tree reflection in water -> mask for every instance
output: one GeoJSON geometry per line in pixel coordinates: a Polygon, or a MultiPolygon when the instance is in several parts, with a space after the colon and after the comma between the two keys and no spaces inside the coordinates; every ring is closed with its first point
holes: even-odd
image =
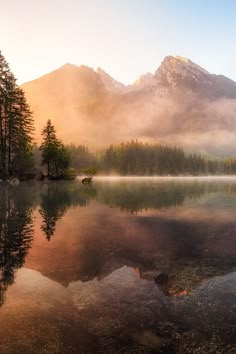
{"type": "Polygon", "coordinates": [[[177,181],[162,181],[158,182],[151,180],[124,181],[120,182],[119,180],[111,183],[103,182],[99,183],[98,200],[101,204],[105,204],[111,207],[119,208],[122,211],[127,211],[133,213],[141,212],[147,210],[155,210],[166,209],[172,207],[182,206],[186,199],[195,201],[207,194],[222,192],[226,192],[228,185],[226,184],[202,183],[190,181],[185,182],[177,181]]]}
{"type": "Polygon", "coordinates": [[[42,217],[42,222],[41,229],[49,242],[54,233],[56,228],[56,224],[59,219],[63,216],[67,209],[67,205],[69,204],[69,194],[64,191],[66,190],[60,189],[55,185],[52,187],[47,185],[47,193],[41,195],[41,204],[39,212],[42,217]]]}
{"type": "Polygon", "coordinates": [[[95,183],[96,189],[92,186],[83,186],[76,182],[56,182],[47,184],[35,184],[23,183],[19,186],[14,188],[4,184],[0,188],[0,304],[4,303],[4,294],[9,285],[13,284],[16,270],[23,266],[27,254],[32,242],[33,236],[33,226],[32,213],[35,208],[39,207],[39,212],[42,218],[41,225],[41,229],[49,242],[55,232],[57,223],[65,214],[69,208],[77,206],[87,206],[91,200],[95,200],[100,204],[118,208],[131,213],[149,209],[164,209],[174,206],[182,206],[186,198],[190,200],[202,197],[206,194],[213,193],[234,193],[235,186],[231,186],[224,184],[192,183],[160,183],[144,182],[140,183],[124,182],[113,183],[103,182],[95,183]]]}
{"type": "Polygon", "coordinates": [[[79,205],[83,206],[87,205],[91,196],[94,196],[94,191],[86,189],[78,190],[78,185],[74,184],[67,184],[53,183],[48,185],[23,184],[18,187],[13,187],[3,184],[0,189],[0,305],[4,304],[4,295],[9,285],[13,284],[16,271],[24,265],[26,255],[31,247],[34,233],[32,213],[35,208],[40,205],[39,211],[42,217],[42,223],[41,228],[49,241],[55,231],[57,222],[71,206],[79,205]]]}
{"type": "Polygon", "coordinates": [[[71,183],[65,183],[51,183],[46,185],[46,187],[41,194],[41,200],[39,212],[42,218],[42,222],[41,229],[45,235],[48,241],[49,241],[54,234],[56,229],[56,225],[59,220],[63,217],[68,209],[79,205],[82,206],[87,206],[90,199],[96,197],[96,191],[93,187],[89,186],[82,188],[77,184],[71,183]]]}
{"type": "Polygon", "coordinates": [[[9,285],[13,284],[16,270],[23,266],[27,253],[31,245],[33,237],[33,225],[31,216],[32,214],[32,201],[29,193],[21,194],[17,189],[9,187],[0,188],[0,304],[3,304],[4,300],[4,294],[9,285]]]}

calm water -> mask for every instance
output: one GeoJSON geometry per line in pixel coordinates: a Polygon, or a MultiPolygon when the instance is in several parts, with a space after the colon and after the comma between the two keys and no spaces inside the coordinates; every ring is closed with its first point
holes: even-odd
{"type": "Polygon", "coordinates": [[[206,353],[236,353],[236,179],[187,179],[183,180],[163,179],[96,179],[93,186],[86,187],[77,182],[43,184],[31,183],[13,187],[0,185],[0,353],[206,353]]]}

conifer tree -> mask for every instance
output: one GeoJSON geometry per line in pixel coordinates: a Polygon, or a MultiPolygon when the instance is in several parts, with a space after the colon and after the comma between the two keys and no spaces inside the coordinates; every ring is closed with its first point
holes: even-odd
{"type": "Polygon", "coordinates": [[[39,149],[42,151],[42,165],[47,165],[47,176],[54,175],[58,177],[63,175],[64,171],[68,168],[70,162],[70,158],[68,153],[64,145],[57,139],[55,128],[52,123],[50,119],[47,122],[47,123],[42,132],[43,141],[39,149]]]}
{"type": "Polygon", "coordinates": [[[4,177],[12,175],[21,175],[25,171],[25,167],[31,162],[32,152],[32,143],[33,123],[32,114],[28,104],[27,104],[23,90],[16,84],[16,80],[10,70],[9,66],[4,57],[0,51],[0,175],[4,177]]]}
{"type": "Polygon", "coordinates": [[[59,141],[56,136],[56,133],[55,128],[52,124],[51,120],[49,118],[46,125],[43,129],[42,132],[43,141],[40,147],[40,148],[42,152],[42,165],[47,165],[47,171],[48,177],[50,174],[50,167],[56,156],[56,153],[59,146],[59,141]]]}

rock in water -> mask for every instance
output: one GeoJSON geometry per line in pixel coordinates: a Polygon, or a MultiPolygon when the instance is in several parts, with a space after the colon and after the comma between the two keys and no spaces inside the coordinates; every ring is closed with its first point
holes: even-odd
{"type": "Polygon", "coordinates": [[[14,186],[18,186],[20,184],[20,180],[17,178],[12,178],[14,179],[9,180],[10,185],[14,186]]]}
{"type": "Polygon", "coordinates": [[[168,274],[163,272],[159,274],[155,279],[155,283],[164,294],[167,295],[168,293],[168,274]]]}

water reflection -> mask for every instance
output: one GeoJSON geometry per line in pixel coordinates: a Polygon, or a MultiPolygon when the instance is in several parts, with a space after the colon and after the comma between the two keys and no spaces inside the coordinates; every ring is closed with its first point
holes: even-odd
{"type": "Polygon", "coordinates": [[[7,187],[0,189],[0,304],[3,304],[4,300],[4,294],[9,285],[13,284],[16,270],[23,266],[25,259],[32,242],[33,236],[33,225],[31,216],[32,212],[32,200],[27,193],[24,197],[18,190],[14,190],[9,187],[7,187]]]}
{"type": "Polygon", "coordinates": [[[204,283],[189,296],[167,298],[153,283],[139,278],[132,268],[123,267],[111,273],[101,280],[95,279],[84,283],[80,281],[72,282],[68,287],[64,287],[54,281],[44,277],[40,273],[24,268],[20,270],[16,283],[9,291],[9,306],[1,308],[1,314],[4,321],[0,328],[0,338],[4,338],[0,343],[0,353],[12,353],[16,352],[29,353],[40,352],[53,353],[161,353],[234,353],[236,346],[235,327],[236,323],[235,308],[235,294],[236,276],[235,272],[223,277],[217,277],[204,283]],[[15,298],[17,294],[17,302],[18,306],[15,305],[15,298]],[[28,309],[23,309],[26,302],[28,309]],[[14,341],[11,334],[14,333],[14,341]]]}
{"type": "MultiPolygon", "coordinates": [[[[3,294],[8,285],[13,283],[15,270],[22,266],[32,242],[33,234],[33,225],[32,218],[34,210],[38,210],[40,217],[40,229],[49,242],[56,231],[58,222],[70,211],[73,216],[69,221],[77,231],[71,231],[72,244],[78,244],[78,247],[73,246],[73,254],[68,257],[70,264],[75,258],[75,264],[63,270],[66,283],[76,279],[87,280],[97,277],[101,278],[120,266],[127,265],[136,268],[142,278],[154,280],[160,272],[171,273],[168,279],[168,288],[164,292],[170,295],[180,294],[184,291],[188,292],[205,277],[223,274],[235,265],[235,250],[226,247],[229,257],[220,264],[224,251],[221,247],[220,235],[224,233],[224,241],[234,245],[232,234],[235,224],[230,217],[233,200],[228,197],[236,194],[236,185],[232,182],[223,183],[179,182],[159,182],[151,181],[118,181],[114,182],[100,181],[93,186],[82,186],[77,183],[23,184],[17,188],[1,187],[0,227],[1,243],[1,293],[3,294]],[[84,220],[75,219],[73,212],[76,208],[88,206],[88,212],[84,220]],[[106,206],[138,214],[134,220],[126,214],[118,214],[103,208],[106,206]],[[209,211],[216,212],[216,220],[204,220],[209,211]],[[80,242],[76,241],[79,230],[81,231],[80,242]],[[175,211],[169,216],[168,209],[172,207],[175,211]],[[153,216],[152,210],[161,211],[153,216]],[[212,197],[213,205],[208,204],[212,197]],[[186,261],[188,265],[187,274],[185,265],[186,261]],[[219,244],[220,252],[215,248],[219,244]],[[189,279],[187,287],[185,279],[189,279]],[[142,212],[147,212],[144,218],[142,212]],[[213,199],[217,197],[217,204],[213,199]]],[[[69,247],[65,236],[68,230],[64,229],[65,233],[57,237],[59,255],[69,247]]],[[[52,274],[57,278],[59,264],[52,261],[50,265],[52,274]]],[[[38,250],[42,265],[50,249],[46,252],[43,248],[42,256],[38,250]]],[[[58,262],[63,261],[57,256],[58,262]]],[[[49,256],[53,260],[53,253],[49,256]]]]}
{"type": "Polygon", "coordinates": [[[165,286],[164,293],[172,296],[188,293],[205,279],[229,272],[236,263],[235,241],[233,236],[236,229],[234,206],[236,202],[234,198],[235,185],[231,183],[206,183],[190,182],[186,183],[174,182],[123,182],[109,183],[100,181],[93,187],[84,187],[78,184],[53,184],[45,186],[41,192],[41,198],[39,211],[42,217],[39,221],[41,229],[49,241],[55,233],[55,241],[52,247],[42,248],[41,241],[37,241],[36,254],[32,250],[30,259],[38,259],[33,268],[67,286],[72,281],[80,280],[87,281],[97,277],[101,279],[114,270],[126,265],[137,269],[141,278],[154,281],[160,273],[168,273],[168,282],[165,286]],[[137,214],[133,218],[126,213],[119,213],[115,208],[137,214]],[[61,220],[59,229],[56,224],[61,220]],[[86,209],[80,208],[86,205],[86,209]]]}
{"type": "MultiPolygon", "coordinates": [[[[198,350],[209,351],[206,337],[210,336],[216,347],[233,341],[233,330],[218,322],[225,316],[230,317],[230,322],[234,327],[236,315],[233,303],[236,262],[236,182],[194,182],[120,181],[112,182],[95,180],[94,186],[83,186],[77,182],[41,184],[23,184],[16,188],[0,187],[0,301],[5,303],[0,310],[5,319],[5,327],[0,328],[0,351],[4,352],[1,342],[8,329],[20,337],[20,333],[14,326],[13,321],[7,318],[7,310],[14,317],[18,313],[25,319],[24,328],[29,334],[33,328],[39,328],[36,340],[42,344],[42,331],[48,334],[49,352],[72,352],[77,350],[95,352],[109,352],[110,348],[117,348],[117,352],[132,350],[138,352],[187,352],[186,345],[194,351],[193,335],[202,330],[197,340],[205,345],[198,350]],[[45,323],[58,330],[57,343],[49,342],[55,336],[45,323]],[[25,300],[29,303],[29,313],[20,306],[25,300]],[[204,327],[199,323],[205,314],[204,327]],[[14,286],[16,270],[19,269],[14,286]],[[6,300],[4,296],[6,290],[8,295],[6,300]],[[229,308],[223,306],[225,300],[229,308]],[[229,341],[225,331],[229,331],[229,341]],[[24,265],[27,269],[19,270],[24,265]]],[[[19,343],[22,350],[26,344],[19,343]]],[[[9,346],[5,352],[11,352],[9,346]]]]}
{"type": "Polygon", "coordinates": [[[60,220],[69,208],[77,206],[77,205],[84,206],[88,205],[90,198],[95,197],[97,192],[92,188],[86,187],[83,189],[79,189],[77,184],[69,183],[48,183],[44,188],[41,193],[41,201],[40,205],[39,212],[42,218],[42,222],[41,229],[49,242],[51,238],[55,232],[57,221],[60,220]]]}
{"type": "Polygon", "coordinates": [[[59,219],[64,215],[67,209],[70,205],[69,193],[65,192],[65,189],[60,186],[56,185],[49,186],[48,184],[46,193],[41,194],[41,202],[39,212],[42,217],[42,223],[41,228],[49,242],[54,233],[56,228],[56,224],[59,219]]]}
{"type": "Polygon", "coordinates": [[[204,183],[196,181],[195,182],[190,180],[186,182],[180,181],[163,182],[150,179],[151,180],[144,181],[140,180],[132,181],[101,181],[99,184],[98,200],[99,202],[110,206],[119,208],[120,210],[132,212],[133,213],[151,209],[164,209],[178,206],[182,206],[185,200],[197,200],[208,194],[223,192],[223,193],[236,191],[236,186],[229,183],[204,183]]]}

